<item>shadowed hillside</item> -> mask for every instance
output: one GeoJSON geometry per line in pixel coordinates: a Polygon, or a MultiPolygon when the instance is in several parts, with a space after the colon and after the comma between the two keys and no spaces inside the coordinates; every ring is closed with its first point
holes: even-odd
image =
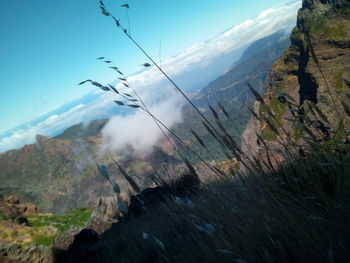
{"type": "MultiPolygon", "coordinates": [[[[289,37],[285,32],[277,32],[277,33],[259,40],[250,45],[243,54],[241,58],[228,70],[215,80],[210,83],[192,98],[193,103],[200,108],[210,121],[216,121],[215,120],[208,106],[209,103],[217,112],[222,112],[218,105],[219,102],[231,116],[231,120],[223,119],[223,122],[230,132],[239,139],[239,137],[251,115],[246,106],[254,104],[254,98],[247,86],[248,83],[255,87],[259,92],[263,92],[268,72],[274,62],[290,44],[289,37]]],[[[183,123],[174,129],[182,136],[191,142],[191,146],[209,160],[214,158],[222,161],[225,157],[219,147],[219,146],[204,127],[193,109],[187,106],[185,110],[183,123]],[[196,141],[187,126],[190,122],[191,128],[199,134],[204,140],[208,148],[212,154],[208,154],[196,141]]]]}

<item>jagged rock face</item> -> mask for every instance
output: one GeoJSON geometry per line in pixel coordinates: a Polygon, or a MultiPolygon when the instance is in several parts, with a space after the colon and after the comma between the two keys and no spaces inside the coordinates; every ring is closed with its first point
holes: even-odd
{"type": "MultiPolygon", "coordinates": [[[[276,117],[273,122],[279,129],[283,137],[296,143],[301,140],[300,132],[297,128],[297,124],[309,109],[309,102],[315,103],[327,118],[330,123],[328,128],[336,131],[341,121],[345,127],[349,127],[349,114],[346,107],[350,102],[350,1],[340,0],[304,0],[303,5],[298,14],[297,25],[292,32],[291,39],[292,44],[274,64],[269,74],[264,96],[264,100],[276,117]],[[286,93],[294,99],[295,103],[294,108],[301,111],[293,112],[290,107],[278,98],[281,93],[286,93]],[[285,119],[296,119],[294,123],[285,119]]],[[[264,139],[269,142],[270,148],[277,149],[276,136],[266,124],[253,118],[247,129],[258,126],[264,139]]],[[[243,139],[252,142],[251,148],[254,153],[260,152],[260,147],[257,143],[258,138],[250,131],[246,130],[243,134],[243,139]]],[[[263,105],[256,104],[258,115],[268,117],[263,105]]]]}

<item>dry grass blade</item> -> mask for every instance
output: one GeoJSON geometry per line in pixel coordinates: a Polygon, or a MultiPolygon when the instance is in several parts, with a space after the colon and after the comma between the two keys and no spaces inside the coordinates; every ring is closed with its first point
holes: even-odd
{"type": "Polygon", "coordinates": [[[103,85],[95,81],[92,81],[91,84],[98,87],[102,87],[103,85]]]}
{"type": "Polygon", "coordinates": [[[314,142],[318,142],[316,135],[307,127],[304,125],[302,125],[303,130],[311,137],[314,142]]]}
{"type": "Polygon", "coordinates": [[[99,83],[95,81],[87,80],[83,82],[80,83],[82,84],[88,81],[92,83],[91,84],[103,90],[104,91],[110,91],[110,88],[102,85],[102,84],[99,83]]]}
{"type": "Polygon", "coordinates": [[[197,178],[198,178],[198,176],[195,169],[192,165],[187,158],[182,155],[180,155],[181,158],[189,170],[191,174],[197,178]]]}
{"type": "Polygon", "coordinates": [[[274,125],[270,120],[271,119],[269,119],[265,117],[263,117],[263,119],[268,126],[271,130],[272,131],[277,135],[280,135],[277,129],[274,125]]]}
{"type": "Polygon", "coordinates": [[[270,116],[274,119],[276,120],[276,117],[275,116],[270,109],[270,107],[266,104],[262,104],[262,107],[264,107],[264,109],[268,114],[270,116]]]}
{"type": "Polygon", "coordinates": [[[78,84],[79,85],[81,85],[87,82],[91,82],[91,83],[93,82],[89,79],[84,81],[83,81],[78,84]]]}
{"type": "Polygon", "coordinates": [[[256,114],[254,110],[249,107],[248,108],[248,109],[252,114],[255,118],[261,121],[261,118],[256,114]]]}
{"type": "Polygon", "coordinates": [[[115,100],[114,102],[117,104],[121,106],[125,105],[123,102],[115,100]]]}
{"type": "Polygon", "coordinates": [[[102,89],[104,91],[110,91],[110,88],[105,86],[103,86],[99,88],[102,89]]]}
{"type": "Polygon", "coordinates": [[[111,85],[109,83],[108,85],[116,94],[120,94],[118,90],[111,85]]]}
{"type": "Polygon", "coordinates": [[[262,136],[257,133],[256,134],[256,135],[258,139],[258,141],[262,143],[263,144],[266,149],[267,147],[267,145],[265,141],[262,136]]]}
{"type": "Polygon", "coordinates": [[[266,104],[265,103],[261,95],[248,83],[247,84],[250,90],[253,94],[257,101],[261,102],[262,104],[266,104]]]}
{"type": "Polygon", "coordinates": [[[130,8],[129,5],[130,4],[124,4],[120,5],[121,7],[130,8]]]}
{"type": "Polygon", "coordinates": [[[104,7],[104,5],[100,5],[100,7],[103,15],[104,13],[105,16],[109,16],[110,15],[106,10],[104,7]]]}
{"type": "Polygon", "coordinates": [[[97,168],[100,175],[107,180],[109,180],[110,177],[108,171],[107,166],[102,163],[103,164],[98,164],[96,161],[97,168]]]}
{"type": "Polygon", "coordinates": [[[216,121],[216,123],[223,132],[229,141],[230,143],[226,146],[233,147],[233,149],[241,154],[242,154],[242,152],[240,148],[234,139],[230,134],[225,128],[222,124],[221,121],[216,121]]]}
{"type": "Polygon", "coordinates": [[[211,135],[211,136],[221,143],[220,139],[218,138],[208,125],[204,122],[202,122],[202,123],[206,129],[211,135]]]}
{"type": "Polygon", "coordinates": [[[316,104],[310,104],[313,106],[311,106],[318,114],[322,119],[328,123],[329,123],[329,122],[326,116],[325,115],[316,104]]]}
{"type": "Polygon", "coordinates": [[[191,129],[190,129],[192,134],[193,134],[199,143],[204,147],[205,147],[204,141],[198,136],[196,132],[191,129]]]}
{"type": "Polygon", "coordinates": [[[130,104],[126,105],[126,106],[134,108],[140,108],[140,106],[135,104],[130,104]]]}
{"type": "Polygon", "coordinates": [[[227,118],[230,119],[230,117],[228,113],[224,107],[219,103],[218,104],[219,107],[227,118]]]}
{"type": "Polygon", "coordinates": [[[138,185],[131,176],[129,176],[125,170],[113,159],[113,161],[119,170],[120,172],[136,193],[140,193],[141,191],[140,187],[138,185]]]}
{"type": "Polygon", "coordinates": [[[341,102],[341,103],[345,113],[350,117],[350,110],[349,106],[342,101],[341,102]]]}
{"type": "Polygon", "coordinates": [[[120,28],[120,20],[115,18],[113,15],[112,17],[115,22],[118,28],[119,26],[120,28]]]}
{"type": "Polygon", "coordinates": [[[213,115],[215,119],[220,120],[218,115],[214,108],[209,104],[208,103],[209,108],[213,115]]]}
{"type": "Polygon", "coordinates": [[[348,88],[350,88],[350,81],[349,81],[345,79],[343,80],[345,84],[348,88]]]}

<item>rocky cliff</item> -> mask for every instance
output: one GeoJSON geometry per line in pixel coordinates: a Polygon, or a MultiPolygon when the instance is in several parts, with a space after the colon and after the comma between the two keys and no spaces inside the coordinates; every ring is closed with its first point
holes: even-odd
{"type": "Polygon", "coordinates": [[[313,131],[319,139],[327,140],[329,136],[341,133],[348,133],[345,127],[349,127],[350,81],[350,0],[304,0],[302,7],[298,12],[297,25],[294,29],[291,36],[291,45],[274,64],[269,74],[263,98],[265,104],[257,102],[255,106],[256,117],[252,118],[243,134],[243,138],[246,143],[243,147],[245,151],[255,154],[263,152],[257,135],[258,133],[273,151],[278,152],[279,148],[276,141],[282,138],[295,145],[301,142],[305,133],[304,126],[308,126],[309,131],[313,131]],[[268,113],[269,109],[272,113],[273,117],[268,113]],[[274,126],[278,132],[272,130],[274,126]]]}

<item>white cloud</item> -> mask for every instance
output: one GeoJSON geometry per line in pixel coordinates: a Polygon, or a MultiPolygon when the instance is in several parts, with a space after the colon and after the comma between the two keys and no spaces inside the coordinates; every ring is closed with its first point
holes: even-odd
{"type": "MultiPolygon", "coordinates": [[[[228,56],[231,52],[240,49],[259,39],[274,33],[282,29],[288,31],[296,24],[296,14],[301,5],[301,0],[291,0],[263,12],[257,17],[246,21],[205,42],[199,42],[186,49],[181,53],[162,61],[162,68],[185,89],[202,85],[205,76],[209,80],[219,74],[213,70],[223,71],[227,68],[219,68],[220,63],[213,64],[216,58],[228,56]]],[[[116,105],[112,101],[116,98],[109,93],[94,92],[96,99],[92,102],[80,104],[60,114],[54,114],[36,125],[30,125],[25,128],[16,130],[10,134],[0,137],[0,152],[19,147],[35,141],[35,135],[40,134],[50,136],[61,130],[77,123],[92,119],[99,118],[116,105]]],[[[161,120],[168,123],[169,127],[181,120],[181,114],[180,99],[164,76],[153,66],[147,70],[127,78],[149,108],[158,115],[161,120]]],[[[153,124],[152,119],[146,118],[141,114],[137,112],[127,117],[116,116],[109,122],[103,132],[109,146],[105,143],[105,150],[117,151],[130,146],[141,152],[146,152],[158,139],[161,134],[153,124]]],[[[116,88],[126,91],[125,87],[120,84],[116,88]]]]}
{"type": "MultiPolygon", "coordinates": [[[[102,147],[102,152],[106,151],[115,153],[136,154],[141,156],[146,155],[157,142],[162,135],[162,133],[152,118],[140,111],[139,111],[134,114],[129,116],[113,116],[103,129],[104,143],[102,147]]],[[[149,109],[152,114],[162,121],[167,127],[171,127],[175,124],[181,122],[181,106],[183,103],[180,97],[175,94],[166,100],[159,101],[151,106],[149,109]]]]}

